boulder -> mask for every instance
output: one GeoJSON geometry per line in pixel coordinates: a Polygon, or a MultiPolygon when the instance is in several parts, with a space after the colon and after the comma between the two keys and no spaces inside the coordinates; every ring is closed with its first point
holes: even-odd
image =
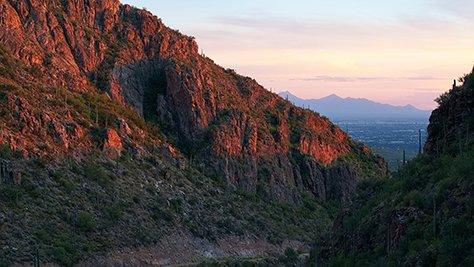
{"type": "Polygon", "coordinates": [[[112,158],[117,158],[121,156],[123,149],[123,144],[121,139],[117,132],[113,129],[107,129],[105,135],[104,139],[103,150],[106,154],[108,156],[112,158]]]}

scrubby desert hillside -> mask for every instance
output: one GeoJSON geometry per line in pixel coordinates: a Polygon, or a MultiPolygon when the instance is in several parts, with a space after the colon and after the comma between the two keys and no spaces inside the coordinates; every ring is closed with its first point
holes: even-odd
{"type": "Polygon", "coordinates": [[[474,220],[473,216],[474,168],[474,141],[472,132],[474,125],[474,71],[460,78],[461,84],[438,98],[439,107],[432,113],[428,130],[428,139],[424,149],[425,153],[410,162],[388,180],[370,179],[359,184],[354,200],[350,206],[342,212],[334,222],[333,230],[331,234],[321,239],[313,253],[311,263],[322,262],[343,266],[472,266],[474,262],[474,220]]]}

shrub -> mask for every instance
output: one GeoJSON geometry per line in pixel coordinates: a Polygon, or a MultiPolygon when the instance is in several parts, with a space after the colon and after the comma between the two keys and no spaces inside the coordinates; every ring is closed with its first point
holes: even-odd
{"type": "Polygon", "coordinates": [[[58,171],[58,172],[53,173],[52,178],[61,186],[68,192],[69,192],[73,191],[75,187],[74,183],[69,180],[65,177],[64,173],[58,171]]]}
{"type": "Polygon", "coordinates": [[[173,211],[177,213],[181,213],[182,211],[182,200],[178,198],[174,198],[176,199],[171,199],[170,202],[170,206],[173,211]]]}
{"type": "Polygon", "coordinates": [[[161,205],[159,204],[155,204],[151,209],[151,217],[156,221],[163,220],[167,222],[172,222],[173,220],[173,216],[172,212],[166,209],[161,205]]]}
{"type": "MultiPolygon", "coordinates": [[[[6,104],[8,100],[8,95],[10,90],[9,89],[9,85],[7,84],[0,84],[0,103],[6,104]]],[[[1,66],[0,69],[0,75],[2,71],[2,70],[1,66]]]]}
{"type": "Polygon", "coordinates": [[[111,183],[111,178],[108,172],[101,166],[95,163],[89,163],[85,165],[84,165],[83,169],[84,171],[84,175],[89,179],[98,183],[99,185],[104,186],[105,186],[111,183]]]}
{"type": "Polygon", "coordinates": [[[8,203],[12,204],[16,204],[22,199],[24,195],[24,191],[20,188],[19,188],[12,186],[8,185],[3,187],[0,187],[0,200],[2,200],[8,203]]]}
{"type": "Polygon", "coordinates": [[[19,151],[12,150],[8,144],[1,144],[0,142],[0,159],[14,159],[22,157],[19,151]]]}
{"type": "Polygon", "coordinates": [[[21,182],[21,188],[25,194],[26,194],[33,198],[38,198],[41,194],[41,190],[33,181],[30,177],[25,177],[21,182]]]}
{"type": "Polygon", "coordinates": [[[416,207],[420,208],[423,207],[424,199],[422,195],[417,190],[413,190],[406,195],[404,199],[403,204],[407,206],[416,207]]]}
{"type": "Polygon", "coordinates": [[[48,53],[44,59],[44,62],[42,62],[46,65],[44,66],[51,66],[53,58],[53,55],[50,53],[48,53]]]}
{"type": "Polygon", "coordinates": [[[90,213],[83,211],[77,215],[76,222],[76,227],[83,231],[92,231],[97,226],[93,217],[90,213]]]}
{"type": "Polygon", "coordinates": [[[121,206],[119,205],[109,205],[104,208],[104,211],[108,218],[113,221],[115,222],[119,220],[123,216],[124,212],[121,206]]]}
{"type": "Polygon", "coordinates": [[[272,232],[268,234],[267,239],[268,242],[274,245],[281,245],[283,242],[284,237],[283,239],[283,235],[277,232],[273,231],[272,232]]]}
{"type": "Polygon", "coordinates": [[[297,265],[299,260],[299,256],[297,252],[292,248],[287,248],[285,251],[284,256],[281,260],[284,264],[286,266],[295,266],[297,265]]]}
{"type": "Polygon", "coordinates": [[[61,237],[56,239],[53,243],[52,250],[52,255],[58,263],[64,266],[71,266],[78,261],[79,257],[79,253],[72,242],[70,238],[65,237],[61,237]]]}
{"type": "MultiPolygon", "coordinates": [[[[4,76],[8,76],[12,74],[13,72],[13,70],[11,66],[5,65],[1,66],[0,64],[0,75],[4,76]]],[[[0,58],[1,60],[1,56],[0,58]]]]}

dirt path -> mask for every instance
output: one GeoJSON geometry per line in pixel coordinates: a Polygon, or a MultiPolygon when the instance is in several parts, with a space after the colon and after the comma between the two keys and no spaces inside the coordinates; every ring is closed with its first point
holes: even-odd
{"type": "Polygon", "coordinates": [[[166,266],[194,266],[203,262],[215,261],[223,263],[231,259],[253,260],[253,261],[283,254],[286,248],[290,247],[296,250],[307,251],[307,247],[300,242],[292,241],[286,241],[281,245],[277,246],[255,237],[244,237],[230,236],[218,239],[215,243],[207,240],[196,238],[184,231],[177,231],[162,239],[159,243],[152,247],[145,248],[129,249],[112,253],[104,257],[99,257],[88,261],[78,265],[79,267],[86,266],[166,266]]]}

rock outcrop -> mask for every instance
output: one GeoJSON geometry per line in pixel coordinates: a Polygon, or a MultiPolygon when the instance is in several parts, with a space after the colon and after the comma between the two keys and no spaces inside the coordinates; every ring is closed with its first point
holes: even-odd
{"type": "MultiPolygon", "coordinates": [[[[203,165],[205,170],[223,178],[234,186],[284,200],[293,200],[302,189],[322,198],[344,198],[352,192],[356,182],[368,176],[368,172],[362,166],[369,166],[372,175],[382,176],[386,174],[385,163],[349,138],[347,134],[320,115],[297,107],[266,90],[253,79],[240,76],[233,71],[216,65],[212,60],[198,53],[198,47],[194,39],[168,28],[155,16],[149,12],[126,5],[122,5],[116,0],[79,0],[75,1],[43,0],[22,1],[0,0],[0,41],[13,55],[27,66],[44,74],[36,77],[36,81],[52,86],[64,86],[75,92],[88,92],[98,90],[105,92],[115,101],[135,108],[145,119],[159,124],[165,136],[197,165],[203,165]]],[[[65,126],[58,122],[52,122],[48,128],[52,131],[55,140],[68,150],[78,146],[72,144],[65,126]]],[[[116,151],[115,156],[122,150],[117,133],[107,136],[104,149],[116,151]]],[[[80,133],[81,129],[73,125],[74,133],[80,133]]]]}
{"type": "Polygon", "coordinates": [[[105,153],[109,156],[113,158],[117,158],[121,155],[123,148],[123,144],[121,139],[117,132],[113,129],[107,129],[105,135],[103,149],[105,153]]]}

